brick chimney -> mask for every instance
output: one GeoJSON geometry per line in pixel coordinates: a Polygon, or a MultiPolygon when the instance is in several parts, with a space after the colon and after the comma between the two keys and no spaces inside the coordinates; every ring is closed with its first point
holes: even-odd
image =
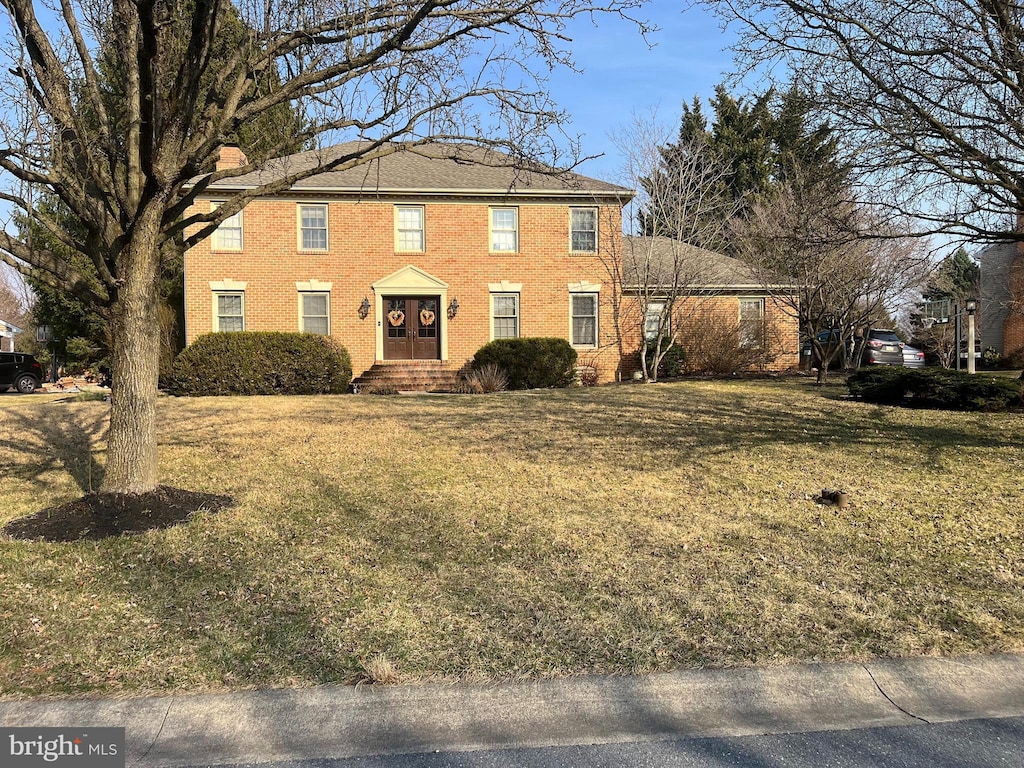
{"type": "Polygon", "coordinates": [[[216,170],[220,170],[234,168],[247,165],[247,159],[245,155],[237,145],[231,144],[225,144],[220,147],[219,152],[219,156],[216,165],[216,170]]]}

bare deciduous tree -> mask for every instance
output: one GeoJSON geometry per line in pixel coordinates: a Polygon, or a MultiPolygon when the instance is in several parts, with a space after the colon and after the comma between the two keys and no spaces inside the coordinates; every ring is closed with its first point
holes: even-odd
{"type": "Polygon", "coordinates": [[[350,167],[427,140],[469,140],[500,146],[518,156],[541,156],[556,165],[571,165],[555,154],[551,135],[563,118],[545,92],[543,74],[549,67],[571,64],[563,31],[568,20],[600,10],[627,15],[639,0],[608,0],[602,7],[589,0],[375,0],[298,3],[275,0],[112,0],[111,4],[69,0],[37,6],[36,0],[0,0],[10,30],[4,42],[0,90],[9,107],[0,120],[0,169],[6,182],[0,196],[29,222],[46,229],[67,253],[83,255],[94,268],[95,276],[76,271],[73,259],[7,232],[0,233],[0,260],[103,308],[111,329],[114,384],[104,491],[140,493],[157,485],[155,418],[160,327],[157,314],[162,245],[176,237],[193,246],[257,196],[276,193],[317,172],[350,167]],[[305,122],[300,135],[284,137],[290,144],[321,138],[365,139],[352,152],[331,154],[232,196],[212,212],[195,213],[190,204],[213,182],[253,171],[254,167],[214,169],[220,145],[261,116],[288,103],[299,109],[305,122]],[[41,212],[35,203],[40,190],[51,193],[82,224],[80,237],[41,212]],[[246,34],[225,51],[221,34],[232,16],[242,21],[246,34]]]}
{"type": "Polygon", "coordinates": [[[740,257],[753,268],[778,307],[797,320],[802,333],[810,339],[813,359],[819,361],[818,382],[824,381],[827,369],[839,350],[850,344],[854,332],[882,316],[913,287],[920,284],[928,270],[928,257],[924,244],[878,220],[869,209],[838,201],[830,185],[787,183],[751,206],[746,216],[731,223],[732,240],[740,257]],[[838,328],[838,334],[821,341],[819,333],[838,328]]]}
{"type": "Polygon", "coordinates": [[[633,351],[622,349],[624,339],[639,334],[641,371],[645,380],[656,381],[658,368],[673,342],[672,321],[678,322],[682,312],[699,310],[702,300],[721,291],[723,269],[720,255],[707,250],[709,245],[722,243],[725,223],[738,210],[735,202],[722,190],[728,170],[701,135],[672,146],[675,161],[667,163],[661,149],[669,144],[670,134],[652,120],[638,119],[613,138],[624,159],[623,183],[640,191],[632,204],[637,208],[636,219],[653,210],[659,211],[659,227],[657,236],[626,237],[621,252],[605,252],[601,258],[615,288],[616,304],[613,313],[621,352],[633,351]]]}
{"type": "Polygon", "coordinates": [[[742,31],[735,49],[745,70],[771,71],[782,61],[800,89],[835,117],[830,121],[843,136],[862,172],[871,176],[896,210],[930,222],[930,231],[956,233],[976,239],[1023,240],[1024,233],[1015,227],[1014,212],[1024,209],[1024,9],[1018,0],[926,0],[914,3],[850,0],[705,0],[708,4],[742,31]]]}

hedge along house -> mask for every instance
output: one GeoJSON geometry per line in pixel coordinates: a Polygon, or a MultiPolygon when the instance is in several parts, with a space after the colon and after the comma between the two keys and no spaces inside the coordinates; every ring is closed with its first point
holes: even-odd
{"type": "MultiPolygon", "coordinates": [[[[620,311],[624,350],[638,350],[645,336],[652,347],[659,332],[685,350],[687,367],[696,372],[728,373],[745,370],[782,371],[799,364],[799,327],[797,317],[788,308],[795,300],[790,284],[766,284],[751,268],[740,260],[665,237],[624,237],[621,264],[622,306],[620,311]]],[[[639,358],[635,354],[624,361],[624,374],[639,369],[639,358]]]]}
{"type": "MultiPolygon", "coordinates": [[[[185,256],[185,319],[187,343],[206,333],[245,330],[314,332],[332,336],[349,349],[357,382],[385,380],[400,388],[448,387],[481,346],[496,338],[542,336],[566,338],[598,370],[600,381],[611,381],[621,367],[610,305],[613,291],[600,254],[622,249],[622,207],[633,195],[631,190],[576,174],[525,170],[504,154],[476,147],[434,144],[404,149],[355,168],[313,176],[280,195],[256,199],[223,223],[213,235],[190,250],[185,256]]],[[[319,162],[319,152],[311,151],[280,159],[262,171],[213,184],[196,202],[196,206],[218,206],[227,192],[254,186],[300,165],[319,162]]],[[[237,148],[225,147],[220,162],[242,166],[246,160],[237,148]]]]}

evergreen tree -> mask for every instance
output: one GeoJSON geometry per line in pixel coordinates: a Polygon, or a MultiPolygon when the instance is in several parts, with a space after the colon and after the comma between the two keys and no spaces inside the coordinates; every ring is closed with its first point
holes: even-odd
{"type": "MultiPolygon", "coordinates": [[[[649,196],[652,188],[664,189],[664,180],[675,175],[675,170],[683,161],[682,155],[697,137],[705,140],[713,153],[728,169],[719,189],[708,190],[708,195],[721,195],[732,202],[738,216],[742,215],[756,201],[783,184],[813,187],[819,195],[823,184],[837,193],[849,182],[849,168],[841,158],[838,142],[828,124],[814,124],[812,101],[793,87],[779,96],[773,89],[749,99],[735,98],[720,84],[710,102],[714,116],[709,125],[698,96],[689,104],[684,103],[678,142],[661,147],[662,167],[653,176],[640,180],[649,196]]],[[[678,229],[671,223],[679,213],[672,200],[661,197],[658,202],[641,209],[638,215],[641,232],[648,235],[667,234],[678,229]]]]}
{"type": "Polygon", "coordinates": [[[941,261],[923,293],[923,298],[927,300],[951,299],[955,302],[959,302],[969,297],[976,296],[980,286],[980,267],[970,257],[962,246],[941,261]]]}

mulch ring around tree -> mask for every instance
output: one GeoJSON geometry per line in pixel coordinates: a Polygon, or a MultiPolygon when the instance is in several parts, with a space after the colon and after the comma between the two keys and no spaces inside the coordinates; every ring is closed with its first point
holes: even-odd
{"type": "Polygon", "coordinates": [[[234,503],[230,496],[194,492],[166,486],[159,486],[153,491],[137,494],[91,493],[77,499],[7,523],[2,530],[7,536],[22,540],[55,542],[94,541],[116,536],[139,534],[152,530],[163,529],[186,522],[197,511],[218,512],[234,503]]]}

